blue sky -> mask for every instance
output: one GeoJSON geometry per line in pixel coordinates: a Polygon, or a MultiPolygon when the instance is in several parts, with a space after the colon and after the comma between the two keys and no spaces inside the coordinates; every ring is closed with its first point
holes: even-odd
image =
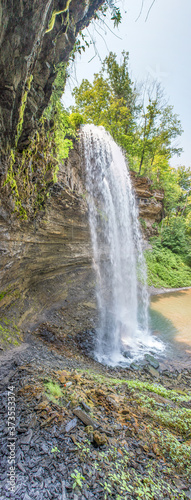
{"type": "Polygon", "coordinates": [[[160,81],[170,104],[174,105],[174,112],[179,115],[184,132],[178,140],[179,144],[185,150],[180,157],[174,157],[171,162],[173,166],[181,164],[191,166],[190,116],[191,112],[191,65],[190,61],[191,45],[190,27],[191,19],[191,0],[156,0],[145,23],[145,19],[153,0],[143,0],[143,8],[140,16],[137,20],[141,10],[142,0],[120,0],[115,4],[120,7],[122,14],[122,22],[118,29],[113,30],[112,23],[106,18],[107,26],[116,34],[112,34],[106,26],[90,25],[88,30],[95,42],[98,56],[94,57],[95,51],[92,45],[82,57],[78,56],[76,65],[72,72],[72,76],[68,82],[63,101],[67,107],[72,102],[70,92],[73,86],[80,84],[82,78],[87,78],[92,81],[94,72],[98,72],[101,67],[101,62],[110,51],[117,53],[119,62],[122,50],[129,51],[129,68],[132,81],[146,80],[148,76],[160,81]]]}

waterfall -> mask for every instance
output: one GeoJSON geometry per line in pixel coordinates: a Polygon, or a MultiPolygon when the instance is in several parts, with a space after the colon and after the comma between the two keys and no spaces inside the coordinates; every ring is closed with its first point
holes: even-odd
{"type": "Polygon", "coordinates": [[[85,175],[90,227],[93,251],[93,261],[96,277],[96,288],[99,319],[97,334],[95,358],[100,362],[115,365],[125,360],[129,351],[131,357],[140,355],[145,345],[152,347],[153,343],[148,326],[148,306],[149,302],[146,284],[146,267],[142,247],[142,240],[139,226],[137,208],[129,174],[123,153],[107,131],[102,127],[97,127],[93,125],[84,125],[81,131],[81,146],[85,164],[85,175]]]}

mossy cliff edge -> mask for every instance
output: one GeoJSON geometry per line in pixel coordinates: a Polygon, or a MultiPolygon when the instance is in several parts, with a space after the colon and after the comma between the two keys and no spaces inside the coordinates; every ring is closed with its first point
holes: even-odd
{"type": "Polygon", "coordinates": [[[79,192],[74,193],[62,180],[64,166],[55,185],[57,164],[54,160],[54,149],[51,145],[53,138],[47,129],[42,131],[39,121],[50,100],[59,68],[66,66],[79,33],[88,23],[105,0],[40,0],[36,2],[15,0],[14,3],[7,0],[0,0],[0,171],[0,222],[1,240],[0,303],[2,328],[7,331],[7,320],[10,326],[6,338],[10,338],[15,324],[20,325],[29,320],[35,322],[43,311],[67,300],[69,286],[71,292],[70,301],[74,303],[79,292],[77,273],[84,284],[90,266],[89,231],[83,201],[79,201],[79,192]]]}
{"type": "Polygon", "coordinates": [[[44,0],[23,2],[19,0],[15,0],[14,3],[7,0],[0,1],[0,125],[0,139],[1,149],[5,154],[8,147],[14,147],[16,142],[20,148],[29,143],[29,139],[50,99],[59,64],[67,63],[79,32],[84,27],[88,25],[96,10],[103,4],[105,0],[84,0],[79,2],[75,0],[44,0]]]}

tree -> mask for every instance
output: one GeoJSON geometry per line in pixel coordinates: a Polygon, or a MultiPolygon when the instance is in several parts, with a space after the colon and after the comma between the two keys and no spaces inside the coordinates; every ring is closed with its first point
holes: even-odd
{"type": "Polygon", "coordinates": [[[139,175],[141,174],[143,166],[146,173],[152,169],[156,156],[161,158],[165,161],[170,159],[175,154],[179,155],[182,149],[177,147],[173,142],[174,139],[182,133],[181,123],[177,115],[173,113],[173,106],[168,105],[164,100],[163,91],[160,84],[154,82],[150,87],[150,85],[145,89],[143,94],[144,96],[142,106],[140,123],[139,123],[137,131],[138,141],[137,154],[139,166],[139,175]],[[145,107],[145,99],[148,103],[145,107]]]}
{"type": "Polygon", "coordinates": [[[139,110],[137,103],[137,93],[129,76],[128,67],[128,62],[129,56],[127,52],[122,52],[122,62],[118,65],[116,55],[111,52],[105,59],[102,65],[102,69],[99,73],[94,75],[94,79],[92,85],[88,80],[84,79],[79,88],[74,89],[73,94],[75,97],[75,106],[72,111],[77,111],[83,115],[84,122],[92,122],[96,125],[102,125],[108,130],[116,141],[129,155],[133,155],[134,140],[135,136],[133,135],[136,125],[136,117],[139,110]]]}
{"type": "Polygon", "coordinates": [[[170,106],[164,99],[164,94],[160,84],[154,82],[142,87],[139,93],[129,76],[128,64],[129,56],[127,52],[122,52],[122,60],[120,64],[117,61],[116,55],[111,52],[107,58],[103,62],[101,71],[94,75],[94,79],[92,85],[87,79],[82,81],[80,87],[74,89],[73,94],[75,97],[75,105],[74,110],[82,114],[84,122],[92,122],[97,125],[103,125],[111,134],[115,140],[124,149],[131,169],[138,170],[139,175],[143,173],[148,175],[160,184],[162,178],[161,171],[165,173],[165,168],[169,169],[169,159],[175,154],[179,155],[182,149],[177,147],[174,141],[182,132],[181,124],[179,118],[173,111],[173,106],[170,106]]]}

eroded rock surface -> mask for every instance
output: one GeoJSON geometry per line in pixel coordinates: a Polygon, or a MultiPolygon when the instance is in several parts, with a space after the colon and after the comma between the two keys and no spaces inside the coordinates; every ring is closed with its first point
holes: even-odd
{"type": "Polygon", "coordinates": [[[40,318],[46,318],[46,311],[60,306],[69,307],[71,313],[74,307],[74,315],[81,302],[89,303],[94,296],[94,279],[92,268],[91,248],[88,221],[87,206],[80,193],[82,182],[76,171],[75,182],[76,191],[71,189],[66,179],[65,165],[61,165],[58,181],[54,186],[44,215],[33,221],[23,222],[13,216],[9,216],[4,209],[0,209],[1,255],[1,265],[0,280],[1,284],[0,301],[1,314],[3,318],[8,317],[14,319],[16,324],[35,323],[40,318]]]}
{"type": "Polygon", "coordinates": [[[153,188],[152,182],[149,178],[145,177],[139,177],[135,172],[131,171],[130,173],[132,182],[135,190],[139,211],[139,216],[144,222],[142,228],[147,238],[157,233],[156,229],[155,224],[160,222],[162,220],[163,212],[163,204],[164,192],[165,191],[153,188]]]}
{"type": "MultiPolygon", "coordinates": [[[[75,320],[76,315],[81,331],[87,328],[91,329],[96,315],[95,286],[95,278],[92,266],[92,255],[84,178],[83,155],[80,154],[78,142],[76,142],[68,160],[61,166],[57,182],[53,187],[45,213],[40,215],[34,220],[22,222],[14,214],[10,217],[5,208],[0,205],[1,259],[0,284],[0,307],[2,318],[8,318],[18,325],[35,324],[41,321],[53,320],[49,315],[50,311],[60,307],[64,307],[64,312],[68,311],[70,323],[75,320]]],[[[144,202],[149,213],[148,226],[152,228],[152,224],[160,219],[162,214],[162,193],[158,191],[152,193],[147,179],[136,179],[134,173],[131,173],[137,198],[139,203],[140,216],[145,219],[144,202]],[[155,216],[153,206],[157,207],[155,216]]]]}
{"type": "Polygon", "coordinates": [[[0,0],[0,7],[0,132],[1,148],[5,151],[7,146],[15,146],[15,140],[19,141],[21,148],[28,143],[30,134],[31,134],[49,101],[59,65],[67,63],[79,32],[84,26],[88,25],[94,13],[104,1],[102,0],[48,0],[15,0],[11,2],[7,0],[0,0]]]}

